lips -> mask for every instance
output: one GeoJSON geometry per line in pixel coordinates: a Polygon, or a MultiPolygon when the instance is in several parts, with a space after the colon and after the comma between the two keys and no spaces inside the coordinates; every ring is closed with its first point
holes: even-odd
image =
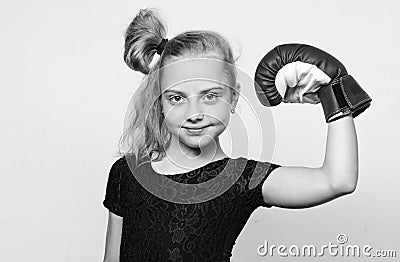
{"type": "Polygon", "coordinates": [[[209,126],[211,125],[208,125],[208,126],[194,127],[183,127],[190,130],[198,130],[203,129],[209,126]]]}
{"type": "Polygon", "coordinates": [[[197,128],[191,127],[185,127],[187,133],[193,135],[198,135],[203,133],[207,127],[210,127],[208,126],[205,126],[201,127],[195,127],[197,128]]]}

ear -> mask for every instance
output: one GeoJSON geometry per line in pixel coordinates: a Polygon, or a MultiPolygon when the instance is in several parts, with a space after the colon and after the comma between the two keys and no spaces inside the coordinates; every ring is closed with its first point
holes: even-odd
{"type": "Polygon", "coordinates": [[[236,88],[232,89],[231,93],[232,97],[231,95],[231,101],[232,105],[236,106],[237,103],[239,98],[240,94],[241,87],[239,82],[236,82],[235,87],[236,88]]]}

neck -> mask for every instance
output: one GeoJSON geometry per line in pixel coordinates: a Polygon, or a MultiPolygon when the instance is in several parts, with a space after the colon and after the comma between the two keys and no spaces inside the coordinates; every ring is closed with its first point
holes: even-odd
{"type": "Polygon", "coordinates": [[[200,163],[207,163],[219,159],[221,159],[228,156],[223,152],[219,142],[218,136],[215,140],[215,143],[211,143],[205,147],[201,148],[194,148],[188,147],[176,141],[172,140],[166,152],[168,160],[179,164],[190,165],[192,164],[197,165],[200,163]]]}

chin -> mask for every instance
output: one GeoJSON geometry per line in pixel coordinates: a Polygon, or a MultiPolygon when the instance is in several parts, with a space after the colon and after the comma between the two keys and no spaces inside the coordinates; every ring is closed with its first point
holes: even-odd
{"type": "Polygon", "coordinates": [[[192,136],[186,137],[186,136],[180,139],[181,143],[182,143],[189,147],[194,148],[203,148],[211,144],[214,144],[215,138],[210,136],[211,135],[206,134],[201,136],[191,137],[192,136]]]}

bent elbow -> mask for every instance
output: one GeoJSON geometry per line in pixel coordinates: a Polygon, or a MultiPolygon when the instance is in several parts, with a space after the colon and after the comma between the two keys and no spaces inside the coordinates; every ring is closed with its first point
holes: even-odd
{"type": "Polygon", "coordinates": [[[347,184],[348,185],[342,187],[342,192],[345,194],[349,194],[353,193],[356,189],[357,185],[356,183],[351,183],[347,184]]]}
{"type": "Polygon", "coordinates": [[[357,185],[357,175],[352,175],[354,176],[348,176],[344,179],[339,179],[333,182],[334,181],[331,181],[331,185],[334,192],[339,196],[353,193],[356,189],[357,185]]]}
{"type": "Polygon", "coordinates": [[[353,182],[345,181],[347,182],[343,182],[334,186],[334,191],[335,191],[337,195],[345,195],[353,193],[356,189],[357,185],[357,182],[353,182]]]}

